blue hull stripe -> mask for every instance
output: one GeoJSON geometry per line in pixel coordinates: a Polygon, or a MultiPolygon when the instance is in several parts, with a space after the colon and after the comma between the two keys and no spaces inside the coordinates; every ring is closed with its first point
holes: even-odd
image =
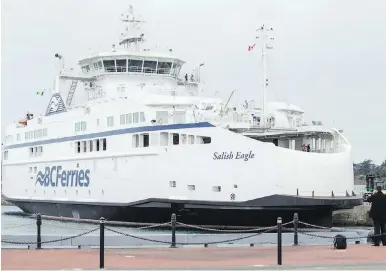
{"type": "Polygon", "coordinates": [[[195,128],[216,127],[208,122],[201,122],[199,123],[178,124],[164,125],[145,126],[139,127],[127,128],[114,130],[95,133],[79,135],[72,136],[52,139],[29,142],[7,146],[3,146],[4,149],[9,149],[27,147],[39,145],[43,145],[62,142],[83,140],[95,138],[105,137],[117,135],[145,132],[169,130],[182,129],[195,128]]]}

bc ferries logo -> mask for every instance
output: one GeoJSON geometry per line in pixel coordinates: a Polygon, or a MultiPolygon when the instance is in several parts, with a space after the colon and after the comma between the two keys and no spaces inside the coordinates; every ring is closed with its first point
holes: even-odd
{"type": "Polygon", "coordinates": [[[234,159],[237,160],[241,160],[248,161],[249,159],[253,159],[255,156],[255,154],[250,151],[248,153],[236,152],[235,156],[234,154],[231,150],[231,152],[220,152],[222,153],[215,152],[213,155],[213,160],[230,160],[234,159]]]}
{"type": "Polygon", "coordinates": [[[66,110],[66,108],[62,98],[60,94],[58,93],[56,93],[52,96],[45,114],[46,116],[51,114],[65,112],[66,110]]]}
{"type": "Polygon", "coordinates": [[[41,170],[37,173],[35,185],[40,184],[40,186],[49,187],[78,187],[88,187],[90,182],[90,169],[70,170],[63,170],[61,166],[54,166],[52,167],[46,167],[44,174],[41,170]]]}

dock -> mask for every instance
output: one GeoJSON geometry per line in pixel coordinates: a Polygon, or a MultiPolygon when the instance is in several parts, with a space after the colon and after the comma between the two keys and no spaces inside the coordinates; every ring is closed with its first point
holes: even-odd
{"type": "MultiPolygon", "coordinates": [[[[105,269],[125,269],[129,270],[152,269],[237,269],[243,270],[254,269],[277,269],[277,250],[276,246],[261,247],[231,247],[221,248],[217,247],[199,248],[144,248],[122,249],[105,249],[105,269]]],[[[282,268],[299,268],[316,269],[334,267],[338,269],[369,267],[376,269],[386,269],[385,246],[376,247],[369,245],[350,245],[344,250],[337,250],[330,246],[283,246],[283,263],[282,268]]],[[[75,269],[99,269],[99,249],[45,249],[39,250],[17,249],[2,249],[2,270],[75,269]]]]}

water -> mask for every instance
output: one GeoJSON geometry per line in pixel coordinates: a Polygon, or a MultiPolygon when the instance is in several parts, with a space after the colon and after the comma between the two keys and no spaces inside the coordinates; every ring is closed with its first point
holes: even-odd
{"type": "MultiPolygon", "coordinates": [[[[12,206],[2,206],[1,229],[2,239],[6,240],[28,242],[35,242],[37,228],[36,223],[36,219],[22,212],[18,207],[12,206]]],[[[99,227],[100,225],[81,222],[77,222],[50,220],[43,218],[42,225],[42,240],[55,240],[77,235],[99,227]]],[[[177,242],[190,243],[198,243],[203,244],[209,242],[222,241],[251,235],[254,233],[227,233],[223,234],[216,232],[205,232],[198,230],[185,230],[177,229],[177,242]]],[[[140,237],[167,242],[171,242],[171,232],[170,228],[137,229],[132,227],[112,226],[106,226],[120,232],[140,237]]],[[[126,236],[106,230],[105,237],[106,246],[114,247],[121,246],[125,247],[142,246],[169,245],[126,236]]],[[[45,244],[45,247],[50,246],[52,247],[75,246],[81,245],[90,247],[99,245],[99,230],[87,235],[68,240],[45,244]]],[[[258,245],[275,245],[277,240],[277,233],[265,233],[253,237],[225,243],[225,245],[247,245],[251,243],[258,245]]],[[[306,245],[321,245],[332,244],[333,237],[340,232],[327,232],[317,231],[311,233],[321,236],[328,236],[328,238],[315,237],[299,234],[299,244],[306,245]]],[[[357,241],[365,244],[368,233],[372,230],[370,227],[348,227],[341,228],[347,238],[358,238],[348,240],[349,245],[357,241]]],[[[293,233],[283,233],[283,245],[293,245],[293,233]]],[[[3,243],[2,246],[16,246],[3,243]]]]}

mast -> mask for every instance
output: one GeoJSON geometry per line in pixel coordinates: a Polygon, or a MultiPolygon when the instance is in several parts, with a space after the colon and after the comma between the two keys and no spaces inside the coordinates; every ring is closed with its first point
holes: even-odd
{"type": "Polygon", "coordinates": [[[144,35],[145,34],[140,31],[140,25],[145,22],[141,20],[136,17],[134,13],[133,6],[131,5],[130,4],[128,12],[124,14],[121,14],[121,20],[125,26],[125,30],[121,34],[121,40],[118,45],[124,45],[124,48],[128,48],[131,47],[134,52],[138,52],[140,50],[139,45],[140,42],[144,42],[144,35]]]}
{"type": "Polygon", "coordinates": [[[259,33],[256,39],[260,39],[262,44],[261,44],[262,49],[261,54],[262,52],[262,69],[263,81],[262,102],[261,127],[266,128],[266,93],[268,86],[267,63],[267,50],[269,49],[273,49],[272,45],[268,44],[269,41],[274,40],[274,38],[270,36],[270,35],[273,30],[273,28],[266,28],[263,24],[259,29],[255,30],[259,33]]]}

